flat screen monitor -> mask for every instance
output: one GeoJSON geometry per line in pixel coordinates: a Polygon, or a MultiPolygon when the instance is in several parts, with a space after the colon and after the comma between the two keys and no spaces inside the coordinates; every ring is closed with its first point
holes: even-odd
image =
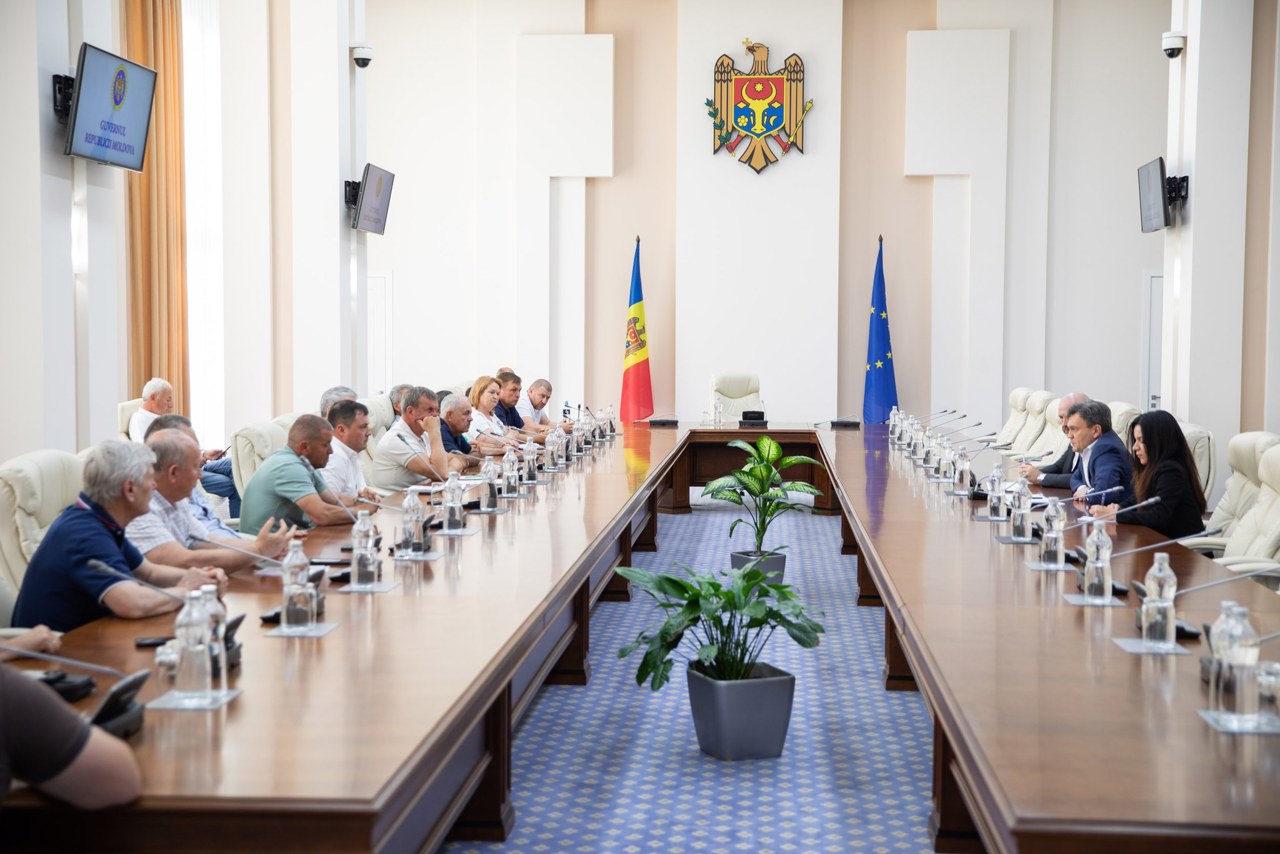
{"type": "Polygon", "coordinates": [[[80,51],[66,144],[64,153],[135,171],[142,171],[151,116],[156,79],[155,71],[84,42],[80,51]]]}
{"type": "Polygon", "coordinates": [[[378,234],[384,233],[395,175],[370,163],[365,167],[356,204],[352,227],[356,229],[378,234]]]}
{"type": "Polygon", "coordinates": [[[1162,156],[1138,168],[1141,222],[1141,230],[1145,233],[1157,231],[1172,225],[1172,211],[1167,202],[1165,188],[1165,165],[1162,156]]]}

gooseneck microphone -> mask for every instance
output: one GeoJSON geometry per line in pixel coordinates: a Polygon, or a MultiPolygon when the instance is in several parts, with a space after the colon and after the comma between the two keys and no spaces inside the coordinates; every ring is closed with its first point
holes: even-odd
{"type": "Polygon", "coordinates": [[[192,539],[212,546],[218,548],[225,548],[244,555],[254,557],[259,561],[275,565],[283,565],[282,561],[260,554],[249,549],[236,546],[221,542],[216,542],[200,536],[193,535],[192,539]]]}
{"type": "Polygon", "coordinates": [[[1222,526],[1181,537],[1169,539],[1149,545],[1118,552],[1112,554],[1112,558],[1122,557],[1181,542],[1185,540],[1209,536],[1215,536],[1223,530],[1222,526]]]}
{"type": "MultiPolygon", "coordinates": [[[[1070,530],[1088,525],[1095,521],[1103,520],[1127,512],[1162,502],[1160,496],[1154,496],[1146,500],[1125,508],[1121,508],[1096,516],[1091,516],[1063,529],[1070,530]]],[[[1087,497],[1114,491],[1124,487],[1118,486],[1094,493],[1090,493],[1082,497],[1087,497]]]]}
{"type": "Polygon", "coordinates": [[[427,467],[431,474],[440,482],[445,480],[434,467],[427,456],[418,449],[413,446],[402,433],[397,433],[397,437],[413,454],[421,459],[427,467]]]}
{"type": "Polygon", "coordinates": [[[81,661],[53,654],[23,649],[19,647],[4,645],[0,645],[0,651],[7,652],[22,657],[27,657],[65,665],[118,678],[124,678],[126,674],[113,668],[81,661]]]}
{"type": "Polygon", "coordinates": [[[947,431],[943,431],[935,434],[935,437],[944,436],[960,433],[975,429],[981,426],[983,422],[979,421],[974,424],[955,428],[947,431]]]}
{"type": "Polygon", "coordinates": [[[921,423],[929,419],[944,415],[955,413],[958,410],[950,409],[945,409],[940,411],[939,411],[922,416],[917,416],[917,421],[921,423]]]}
{"type": "Polygon", "coordinates": [[[1174,595],[1175,599],[1185,594],[1204,590],[1243,579],[1247,579],[1269,573],[1275,573],[1277,568],[1273,566],[1237,574],[1176,591],[1174,595]]]}
{"type": "Polygon", "coordinates": [[[131,581],[184,604],[186,603],[186,599],[165,588],[161,587],[114,568],[99,559],[88,559],[87,564],[91,569],[104,574],[113,576],[126,581],[131,581]]]}

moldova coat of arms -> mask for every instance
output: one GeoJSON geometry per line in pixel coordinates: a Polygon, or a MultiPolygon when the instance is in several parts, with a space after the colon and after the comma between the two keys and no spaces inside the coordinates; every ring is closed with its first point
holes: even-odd
{"type": "Polygon", "coordinates": [[[713,128],[713,155],[723,148],[758,173],[779,159],[770,146],[771,139],[784,157],[793,149],[803,152],[803,122],[814,101],[804,101],[804,67],[802,59],[796,53],[788,56],[780,69],[768,71],[769,47],[744,39],[747,55],[753,57],[753,65],[748,72],[738,71],[731,56],[723,55],[715,62],[713,98],[705,100],[713,128]]]}

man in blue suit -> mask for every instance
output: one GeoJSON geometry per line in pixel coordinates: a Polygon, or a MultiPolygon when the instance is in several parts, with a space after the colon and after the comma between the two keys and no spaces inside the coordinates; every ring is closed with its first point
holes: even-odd
{"type": "Polygon", "coordinates": [[[1076,499],[1084,498],[1088,505],[1118,503],[1123,503],[1133,497],[1131,458],[1121,439],[1112,429],[1110,408],[1104,403],[1091,399],[1070,406],[1066,424],[1069,441],[1077,456],[1077,462],[1071,476],[1071,488],[1076,499]],[[1105,494],[1092,494],[1117,486],[1121,489],[1105,494]]]}

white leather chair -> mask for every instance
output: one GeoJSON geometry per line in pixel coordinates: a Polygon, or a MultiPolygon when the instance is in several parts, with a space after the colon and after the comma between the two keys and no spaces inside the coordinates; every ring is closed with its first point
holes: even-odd
{"type": "Polygon", "coordinates": [[[1010,448],[1001,451],[1005,456],[1014,457],[1028,455],[1030,450],[1045,428],[1044,411],[1049,402],[1057,399],[1053,393],[1045,390],[1031,392],[1026,401],[1026,418],[1023,426],[1013,440],[1010,448]]]}
{"type": "Polygon", "coordinates": [[[371,435],[365,450],[361,454],[361,465],[366,482],[370,481],[373,464],[373,449],[389,428],[395,416],[389,395],[384,394],[358,400],[369,409],[369,419],[371,435]]]}
{"type": "Polygon", "coordinates": [[[1265,568],[1280,570],[1280,482],[1280,445],[1274,445],[1263,454],[1259,463],[1260,489],[1252,507],[1239,519],[1231,536],[1225,539],[1218,537],[1197,538],[1183,542],[1189,548],[1223,548],[1223,555],[1214,559],[1234,571],[1243,572],[1265,568]]]}
{"type": "Polygon", "coordinates": [[[129,425],[132,415],[141,408],[143,401],[143,397],[130,400],[118,403],[118,428],[122,438],[126,440],[130,440],[129,431],[129,425]]]}
{"type": "Polygon", "coordinates": [[[998,446],[1011,444],[1025,424],[1027,416],[1026,409],[1027,400],[1033,390],[1025,387],[1019,387],[1012,390],[1009,397],[1010,409],[1010,414],[1006,422],[997,433],[988,435],[982,438],[989,441],[998,446]]]}
{"type": "Polygon", "coordinates": [[[0,626],[10,626],[13,609],[27,566],[49,527],[62,510],[74,502],[82,487],[83,463],[77,455],[57,450],[40,450],[11,459],[0,466],[0,626]]]}
{"type": "Polygon", "coordinates": [[[1119,435],[1127,449],[1131,450],[1129,432],[1130,425],[1142,412],[1132,404],[1120,400],[1109,403],[1111,414],[1113,430],[1119,435]]]}
{"type": "Polygon", "coordinates": [[[713,400],[718,399],[722,402],[724,418],[728,422],[738,421],[744,411],[758,411],[763,409],[758,376],[753,374],[717,374],[712,377],[712,388],[713,400]]]}
{"type": "Polygon", "coordinates": [[[1060,398],[1054,397],[1046,403],[1042,418],[1043,426],[1040,434],[1027,451],[1027,457],[1037,457],[1049,452],[1040,461],[1039,465],[1047,464],[1053,462],[1064,453],[1068,445],[1068,440],[1061,428],[1061,422],[1058,417],[1060,398]]]}
{"type": "Polygon", "coordinates": [[[243,496],[247,485],[256,470],[268,456],[286,445],[288,430],[292,425],[295,416],[285,416],[272,421],[260,422],[238,429],[232,436],[231,449],[234,481],[238,492],[243,496]],[[287,419],[287,425],[282,425],[282,421],[287,419]]]}
{"type": "Polygon", "coordinates": [[[1179,422],[1195,462],[1204,494],[1208,498],[1212,492],[1216,477],[1216,464],[1214,460],[1214,444],[1212,432],[1200,425],[1184,422],[1179,422]]]}
{"type": "Polygon", "coordinates": [[[1232,535],[1238,522],[1253,506],[1262,487],[1258,471],[1262,456],[1271,448],[1280,443],[1280,434],[1261,431],[1251,431],[1238,434],[1230,440],[1228,447],[1228,463],[1232,472],[1225,481],[1223,495],[1213,512],[1206,527],[1223,529],[1221,537],[1224,541],[1232,535]]]}

